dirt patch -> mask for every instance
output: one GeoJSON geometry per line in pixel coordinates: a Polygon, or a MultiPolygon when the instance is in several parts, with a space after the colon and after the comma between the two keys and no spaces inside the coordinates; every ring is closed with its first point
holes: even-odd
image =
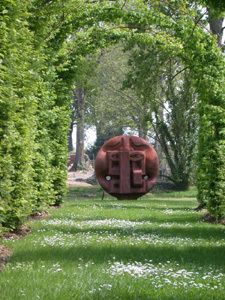
{"type": "Polygon", "coordinates": [[[198,205],[199,206],[195,208],[194,211],[198,211],[196,212],[203,210],[206,206],[206,204],[205,203],[201,203],[198,205]]]}
{"type": "Polygon", "coordinates": [[[69,181],[70,179],[74,180],[81,179],[86,179],[92,176],[94,172],[92,171],[94,170],[88,171],[84,171],[80,170],[82,171],[70,172],[68,172],[68,177],[69,181]]]}
{"type": "Polygon", "coordinates": [[[43,219],[51,215],[49,212],[44,211],[42,212],[35,212],[31,215],[28,217],[28,221],[34,221],[43,219]]]}
{"type": "MultiPolygon", "coordinates": [[[[59,205],[52,205],[54,206],[50,206],[48,209],[52,210],[56,210],[61,208],[61,206],[59,205]]],[[[49,215],[51,215],[50,212],[49,215]]]]}
{"type": "MultiPolygon", "coordinates": [[[[6,239],[19,239],[23,237],[28,234],[31,230],[31,227],[30,227],[26,225],[22,225],[21,228],[12,232],[8,232],[4,233],[3,238],[6,239]]],[[[12,249],[9,248],[1,244],[0,245],[0,270],[2,270],[7,262],[9,257],[12,255],[12,249]]]]}
{"type": "Polygon", "coordinates": [[[202,218],[205,222],[209,222],[215,224],[220,224],[225,225],[225,220],[215,220],[217,219],[208,213],[205,214],[201,216],[202,218]]]}
{"type": "Polygon", "coordinates": [[[22,225],[19,229],[12,232],[8,232],[4,233],[3,237],[6,239],[19,239],[23,237],[29,233],[31,232],[31,227],[26,225],[22,225]]]}
{"type": "Polygon", "coordinates": [[[1,244],[0,245],[0,272],[4,267],[4,266],[7,262],[8,258],[12,255],[12,249],[9,248],[1,244]]]}
{"type": "MultiPolygon", "coordinates": [[[[26,225],[22,225],[20,228],[14,231],[7,232],[3,234],[3,238],[6,239],[19,239],[25,236],[31,232],[31,227],[26,225]]],[[[12,249],[11,249],[7,247],[2,244],[0,244],[0,270],[2,270],[7,262],[8,258],[12,255],[12,249]]],[[[43,219],[50,215],[52,215],[51,214],[45,211],[41,212],[36,212],[30,216],[29,215],[28,221],[34,221],[43,219]]],[[[57,209],[61,207],[59,206],[55,206],[55,207],[51,209],[57,209]]]]}
{"type": "Polygon", "coordinates": [[[70,187],[85,187],[92,186],[90,185],[92,184],[88,183],[88,179],[92,177],[94,173],[93,174],[93,170],[89,171],[82,171],[72,172],[68,172],[67,186],[70,187]]]}
{"type": "Polygon", "coordinates": [[[67,181],[67,186],[70,187],[88,187],[92,186],[92,185],[85,182],[75,181],[67,181]]]}
{"type": "MultiPolygon", "coordinates": [[[[77,171],[79,172],[69,172],[68,174],[68,178],[67,183],[68,187],[83,187],[92,186],[91,184],[84,182],[93,175],[93,171],[89,172],[77,171]]],[[[6,239],[19,239],[25,236],[29,233],[31,232],[31,227],[26,225],[22,225],[20,229],[17,230],[12,232],[8,232],[4,233],[3,238],[6,239]]],[[[8,258],[12,255],[12,249],[9,248],[1,244],[0,245],[0,270],[2,270],[7,262],[8,258]]],[[[51,215],[49,212],[44,211],[42,212],[36,212],[29,216],[28,221],[34,221],[43,219],[51,215]]],[[[62,206],[52,206],[48,208],[51,209],[58,209],[62,206]]]]}

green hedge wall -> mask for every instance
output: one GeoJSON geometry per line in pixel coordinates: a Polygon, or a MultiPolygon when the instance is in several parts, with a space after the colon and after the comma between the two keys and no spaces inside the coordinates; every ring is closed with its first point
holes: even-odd
{"type": "Polygon", "coordinates": [[[48,48],[43,36],[48,29],[49,21],[31,13],[35,8],[34,1],[18,1],[4,0],[0,2],[0,13],[1,17],[0,30],[1,43],[0,48],[0,139],[0,233],[4,230],[17,228],[32,211],[40,210],[49,205],[58,205],[62,202],[62,198],[66,191],[66,182],[67,172],[66,168],[67,156],[67,132],[69,121],[70,95],[68,85],[61,94],[56,92],[61,80],[56,71],[52,59],[57,56],[57,50],[53,49],[54,39],[51,44],[48,40],[48,48]],[[42,35],[38,34],[41,29],[42,35]]]}

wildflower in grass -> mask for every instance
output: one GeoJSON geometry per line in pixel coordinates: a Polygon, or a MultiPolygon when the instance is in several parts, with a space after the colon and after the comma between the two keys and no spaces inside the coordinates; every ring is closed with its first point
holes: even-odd
{"type": "Polygon", "coordinates": [[[110,284],[101,284],[98,288],[90,290],[89,293],[92,294],[98,290],[99,291],[103,291],[101,290],[107,289],[109,292],[112,288],[112,285],[110,284]]]}
{"type": "Polygon", "coordinates": [[[63,270],[61,269],[59,263],[58,262],[55,264],[53,264],[53,267],[47,270],[47,273],[57,273],[63,270]]]}
{"type": "Polygon", "coordinates": [[[62,271],[61,267],[60,269],[59,267],[58,269],[52,272],[52,273],[56,273],[62,271]]]}
{"type": "Polygon", "coordinates": [[[149,262],[143,263],[135,261],[136,262],[124,264],[123,262],[115,262],[111,265],[109,269],[103,271],[108,274],[112,277],[117,276],[123,276],[128,275],[134,278],[144,278],[142,279],[154,278],[154,282],[153,280],[150,284],[154,284],[157,289],[165,285],[178,286],[193,288],[197,289],[210,287],[211,282],[216,283],[216,284],[213,288],[220,286],[221,287],[220,279],[224,276],[220,272],[216,277],[212,275],[211,271],[208,272],[206,276],[203,277],[203,280],[208,279],[207,282],[199,282],[199,272],[188,271],[185,269],[180,269],[176,270],[171,268],[167,270],[167,266],[159,262],[158,265],[153,265],[155,264],[149,262]]]}
{"type": "Polygon", "coordinates": [[[79,222],[66,218],[62,219],[56,219],[58,218],[51,220],[44,220],[41,222],[45,225],[64,226],[71,226],[83,229],[86,227],[89,228],[105,226],[109,226],[125,228],[129,228],[131,227],[151,225],[152,223],[149,221],[136,222],[127,220],[120,220],[112,218],[111,219],[97,220],[90,220],[79,222]]]}

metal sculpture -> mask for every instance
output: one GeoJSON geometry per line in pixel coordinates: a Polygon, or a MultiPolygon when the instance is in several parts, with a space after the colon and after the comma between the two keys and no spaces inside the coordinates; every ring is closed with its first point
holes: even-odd
{"type": "Polygon", "coordinates": [[[133,136],[126,135],[122,136],[117,136],[109,140],[102,146],[97,155],[95,163],[95,172],[99,183],[105,191],[120,200],[125,200],[136,199],[142,196],[151,190],[156,183],[158,175],[159,164],[157,154],[153,147],[148,142],[141,138],[133,136]]]}

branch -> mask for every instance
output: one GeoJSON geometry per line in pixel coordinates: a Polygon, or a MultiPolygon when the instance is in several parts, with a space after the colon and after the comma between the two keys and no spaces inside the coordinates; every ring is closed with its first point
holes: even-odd
{"type": "Polygon", "coordinates": [[[75,11],[77,10],[77,6],[76,8],[66,14],[65,14],[63,10],[63,14],[60,20],[50,31],[44,38],[45,41],[48,37],[49,37],[51,33],[59,28],[68,16],[69,15],[75,11]]]}
{"type": "MultiPolygon", "coordinates": [[[[181,9],[175,5],[172,4],[166,1],[162,0],[157,0],[160,2],[164,4],[168,4],[167,5],[172,7],[176,10],[178,10],[186,15],[188,15],[194,22],[195,20],[195,18],[190,14],[188,12],[181,9]]],[[[220,42],[219,44],[216,38],[212,33],[207,27],[202,25],[203,24],[199,24],[202,28],[202,29],[207,31],[214,39],[219,45],[220,48],[223,49],[225,48],[220,42]]],[[[195,26],[192,33],[193,35],[194,30],[196,26],[195,26]]],[[[197,22],[198,25],[198,23],[201,19],[197,22]]]]}
{"type": "MultiPolygon", "coordinates": [[[[109,31],[116,29],[139,29],[150,30],[150,28],[148,28],[140,26],[114,26],[116,27],[106,28],[108,29],[103,29],[97,32],[92,33],[89,37],[93,37],[99,34],[104,32],[109,31]]],[[[79,45],[83,43],[83,40],[82,40],[75,46],[77,47],[72,48],[68,48],[69,51],[66,53],[58,63],[57,66],[60,66],[64,59],[65,58],[72,52],[75,52],[73,53],[77,54],[76,50],[75,50],[79,45]]]]}
{"type": "Polygon", "coordinates": [[[181,73],[187,69],[189,68],[187,67],[184,68],[175,74],[171,79],[171,81],[177,76],[181,73]]]}
{"type": "Polygon", "coordinates": [[[203,15],[202,14],[198,20],[197,18],[197,22],[196,20],[195,25],[192,31],[192,36],[193,34],[195,29],[200,21],[207,12],[207,10],[203,15]]]}
{"type": "Polygon", "coordinates": [[[44,37],[44,41],[45,40],[50,36],[52,32],[59,28],[65,19],[71,12],[69,13],[65,16],[64,11],[60,20],[50,31],[51,32],[47,32],[49,33],[44,37]]]}
{"type": "Polygon", "coordinates": [[[126,0],[125,0],[121,8],[121,10],[125,7],[126,3],[126,0]]]}

